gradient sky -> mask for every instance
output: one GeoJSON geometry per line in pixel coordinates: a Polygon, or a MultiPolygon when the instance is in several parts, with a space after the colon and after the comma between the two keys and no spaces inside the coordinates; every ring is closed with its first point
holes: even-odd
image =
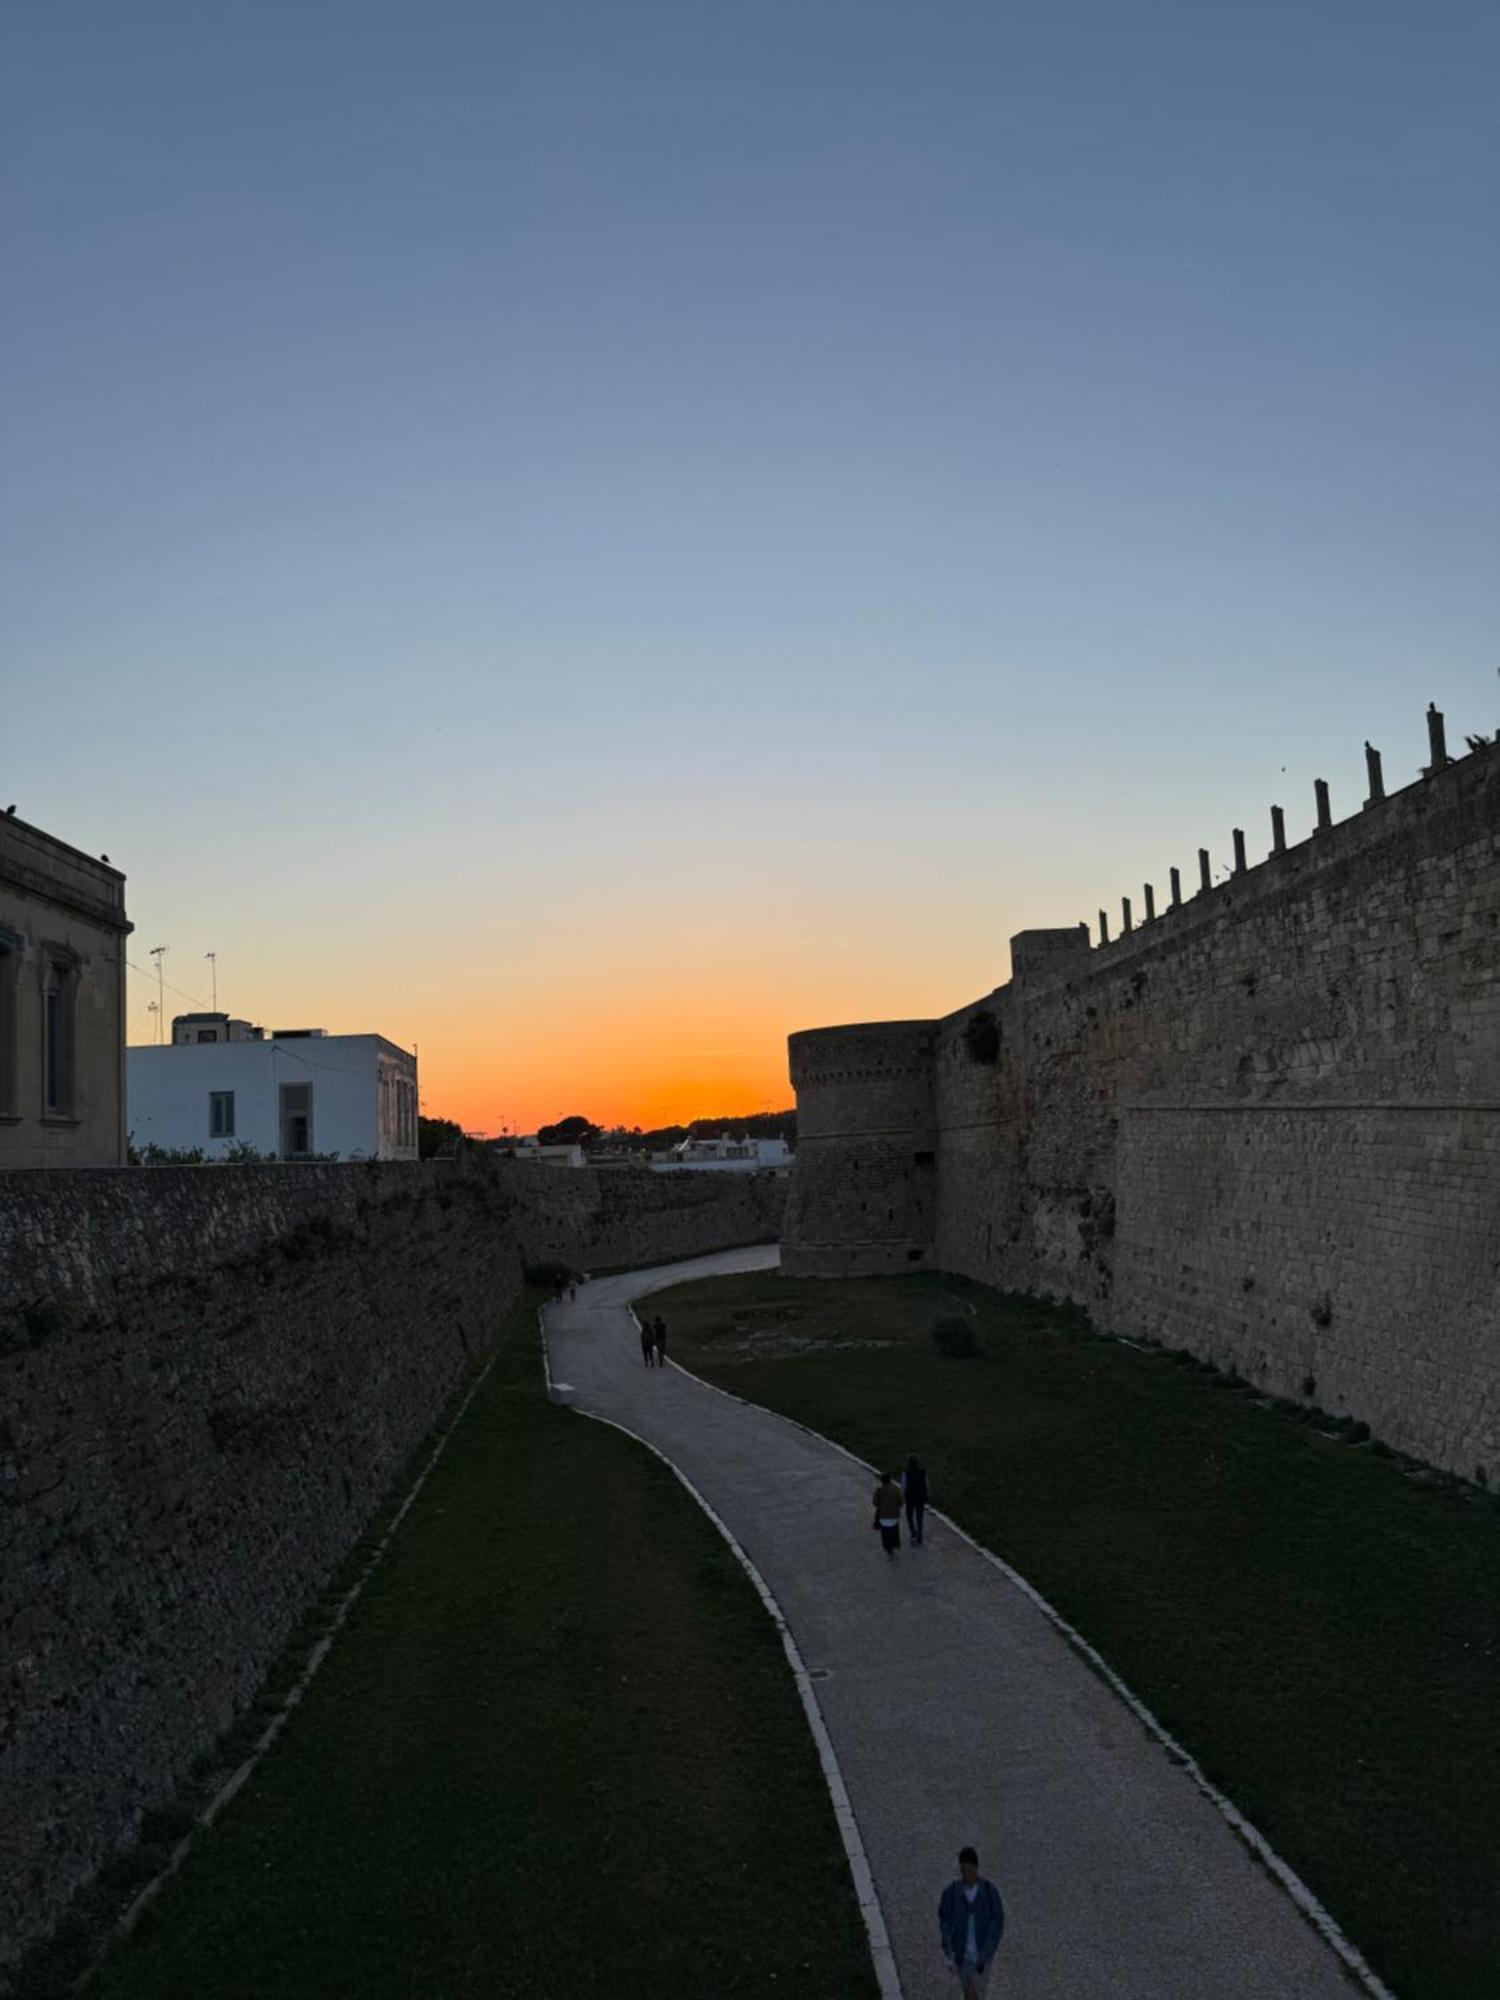
{"type": "MultiPolygon", "coordinates": [[[[14,0],[4,11],[4,661],[0,787],[25,818],[126,869],[134,965],[164,942],[171,984],[204,1000],[215,949],[221,1003],[268,1025],[379,1032],[420,1049],[424,1108],[491,1131],[576,1111],[635,1123],[788,1103],[784,1035],[799,1025],[946,1012],[1005,979],[1013,930],[1084,919],[1243,825],[1261,850],[1275,799],[1300,837],[1322,774],[1341,818],[1363,797],[1362,740],[1381,746],[1392,786],[1425,760],[1424,705],[1446,709],[1452,738],[1500,724],[1500,7],[1483,4],[809,1],[632,5],[14,0]]],[[[152,979],[132,977],[130,1039],[150,1039],[152,979]]]]}

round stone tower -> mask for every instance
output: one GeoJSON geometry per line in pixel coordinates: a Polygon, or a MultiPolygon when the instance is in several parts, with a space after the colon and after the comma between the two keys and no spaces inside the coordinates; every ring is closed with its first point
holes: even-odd
{"type": "Polygon", "coordinates": [[[936,1185],[936,1147],[933,1056],[936,1022],[912,1021],[811,1029],[789,1037],[791,1079],[797,1094],[798,1124],[797,1156],[783,1228],[782,1269],[794,1274],[888,1273],[922,1268],[932,1249],[936,1185]]]}

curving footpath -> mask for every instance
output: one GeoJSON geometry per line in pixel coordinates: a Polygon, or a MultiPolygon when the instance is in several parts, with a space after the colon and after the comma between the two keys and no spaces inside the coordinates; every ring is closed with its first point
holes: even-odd
{"type": "Polygon", "coordinates": [[[957,1994],[936,1947],[936,1903],[960,1844],[972,1842],[1005,1896],[1008,1928],[990,1991],[994,2000],[1347,2000],[1362,1985],[1120,1695],[1095,1673],[1023,1587],[959,1534],[930,1516],[925,1545],[889,1562],[869,1528],[871,1476],[837,1447],[778,1416],[725,1395],[678,1368],[644,1368],[629,1301],[686,1278],[775,1266],[775,1247],[738,1251],[594,1281],[545,1314],[553,1397],[641,1436],[681,1471],[741,1545],[776,1602],[806,1666],[867,1856],[905,2000],[957,1994]]]}

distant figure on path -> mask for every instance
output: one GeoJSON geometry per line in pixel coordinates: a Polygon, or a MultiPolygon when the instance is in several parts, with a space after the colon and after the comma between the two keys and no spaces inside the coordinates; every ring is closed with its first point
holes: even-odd
{"type": "Polygon", "coordinates": [[[639,1322],[640,1342],[644,1364],[649,1367],[653,1365],[655,1359],[654,1336],[652,1325],[648,1318],[639,1322]]]}
{"type": "Polygon", "coordinates": [[[928,1499],[927,1470],[913,1453],[908,1459],[902,1481],[907,1526],[912,1544],[919,1547],[923,1541],[924,1517],[928,1499]]]}
{"type": "Polygon", "coordinates": [[[659,1367],[665,1366],[667,1338],[666,1322],[658,1314],[651,1325],[656,1354],[656,1362],[659,1367]]]}
{"type": "Polygon", "coordinates": [[[1003,1933],[1005,1918],[1000,1894],[993,1883],[979,1876],[977,1850],[967,1845],[959,1853],[960,1877],[945,1888],[939,1904],[940,1939],[943,1952],[960,1983],[963,2000],[980,2000],[1003,1933]]]}
{"type": "Polygon", "coordinates": [[[873,1496],[875,1523],[880,1532],[882,1545],[889,1557],[893,1556],[900,1548],[900,1523],[903,1500],[901,1488],[889,1472],[883,1474],[873,1496]]]}
{"type": "Polygon", "coordinates": [[[576,1279],[570,1279],[567,1292],[568,1301],[571,1305],[576,1299],[576,1279]]]}

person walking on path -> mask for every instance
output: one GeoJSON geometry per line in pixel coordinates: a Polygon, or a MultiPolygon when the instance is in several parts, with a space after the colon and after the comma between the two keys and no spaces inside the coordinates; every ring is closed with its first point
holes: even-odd
{"type": "Polygon", "coordinates": [[[907,1527],[913,1547],[923,1543],[924,1519],[928,1496],[926,1469],[913,1453],[908,1459],[902,1480],[907,1527]]]}
{"type": "Polygon", "coordinates": [[[900,1547],[900,1523],[903,1500],[901,1489],[891,1474],[883,1472],[873,1497],[875,1523],[880,1532],[882,1545],[888,1557],[893,1557],[900,1547]]]}
{"type": "Polygon", "coordinates": [[[943,1953],[960,1984],[963,2000],[980,2000],[1004,1929],[1004,1908],[995,1884],[979,1876],[977,1851],[966,1845],[959,1854],[960,1877],[945,1888],[939,1906],[940,1937],[943,1953]]]}
{"type": "Polygon", "coordinates": [[[651,1325],[655,1349],[657,1367],[664,1367],[665,1363],[667,1339],[667,1329],[664,1321],[658,1313],[651,1325]]]}
{"type": "Polygon", "coordinates": [[[653,1328],[649,1319],[644,1319],[639,1322],[640,1341],[644,1365],[651,1367],[655,1360],[655,1349],[653,1328]]]}

